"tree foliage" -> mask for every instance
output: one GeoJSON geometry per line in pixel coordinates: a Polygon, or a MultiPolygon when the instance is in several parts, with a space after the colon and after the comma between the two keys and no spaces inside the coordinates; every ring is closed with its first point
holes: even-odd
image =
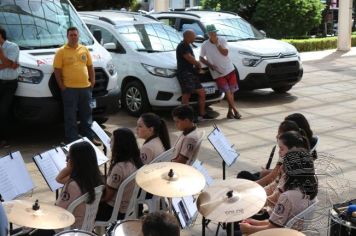
{"type": "Polygon", "coordinates": [[[242,17],[260,29],[264,29],[270,37],[274,37],[278,38],[298,36],[296,37],[306,36],[308,32],[320,24],[322,17],[321,13],[324,7],[320,0],[204,0],[203,3],[204,8],[208,9],[230,11],[236,12],[242,17]]]}
{"type": "Polygon", "coordinates": [[[325,6],[318,0],[261,0],[258,5],[255,13],[253,17],[254,21],[259,23],[268,34],[269,36],[278,38],[287,37],[297,37],[306,36],[309,31],[320,24],[322,18],[321,13],[325,6]]]}
{"type": "Polygon", "coordinates": [[[81,11],[88,10],[88,11],[93,10],[112,9],[116,9],[127,8],[127,9],[136,4],[136,0],[71,0],[72,3],[77,10],[81,11]]]}
{"type": "Polygon", "coordinates": [[[203,0],[203,7],[207,9],[229,11],[237,13],[242,17],[247,20],[251,20],[253,15],[260,0],[203,0]]]}

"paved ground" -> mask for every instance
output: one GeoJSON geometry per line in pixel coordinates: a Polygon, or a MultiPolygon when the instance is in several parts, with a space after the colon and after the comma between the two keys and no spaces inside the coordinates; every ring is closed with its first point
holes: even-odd
{"type": "MultiPolygon", "coordinates": [[[[304,62],[304,79],[288,93],[282,95],[274,93],[270,90],[264,90],[240,93],[237,99],[238,105],[243,116],[243,120],[226,120],[226,103],[222,102],[211,107],[220,114],[215,122],[219,126],[226,136],[239,150],[241,155],[237,162],[227,172],[228,177],[234,177],[239,170],[257,170],[266,163],[271,148],[275,143],[275,137],[279,123],[290,113],[301,112],[307,117],[315,134],[320,137],[320,144],[317,151],[324,153],[317,163],[318,173],[322,174],[320,178],[321,187],[319,197],[322,203],[312,226],[319,229],[318,233],[310,235],[326,235],[325,229],[327,220],[327,211],[331,204],[356,197],[356,157],[356,108],[356,48],[347,53],[329,51],[301,54],[304,62]]],[[[34,199],[38,198],[46,202],[53,202],[55,197],[50,191],[30,158],[35,154],[60,143],[63,132],[61,126],[57,127],[38,127],[14,128],[14,136],[11,140],[13,144],[12,150],[20,150],[24,156],[26,164],[35,183],[36,187],[32,195],[23,198],[27,199],[34,199]]],[[[204,140],[199,156],[211,175],[217,179],[221,179],[221,160],[208,141],[204,140]]],[[[128,127],[134,129],[137,120],[130,117],[122,110],[112,115],[106,125],[109,132],[118,127],[128,127]]],[[[168,121],[172,142],[176,139],[178,134],[168,112],[159,112],[159,114],[168,121]]],[[[199,123],[199,129],[204,129],[207,133],[211,131],[213,122],[199,123]]],[[[189,231],[193,235],[200,235],[200,219],[189,231]]],[[[209,224],[208,235],[213,235],[215,224],[209,224]]],[[[6,153],[2,150],[0,155],[6,153]]],[[[222,231],[219,235],[225,235],[222,231]]]]}

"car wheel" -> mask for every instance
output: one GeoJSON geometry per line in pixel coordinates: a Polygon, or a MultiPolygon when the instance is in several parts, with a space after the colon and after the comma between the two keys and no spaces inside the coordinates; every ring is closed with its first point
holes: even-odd
{"type": "Polygon", "coordinates": [[[276,93],[285,93],[290,90],[293,86],[291,85],[287,85],[289,86],[276,87],[272,88],[276,93]]]}
{"type": "Polygon", "coordinates": [[[140,82],[136,81],[130,81],[124,88],[123,95],[122,100],[123,98],[123,105],[130,115],[137,117],[151,109],[147,96],[146,91],[144,87],[140,82]]]}

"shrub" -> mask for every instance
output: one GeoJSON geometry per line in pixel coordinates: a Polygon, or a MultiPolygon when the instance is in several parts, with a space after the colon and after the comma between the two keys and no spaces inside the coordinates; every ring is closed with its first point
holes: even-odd
{"type": "MultiPolygon", "coordinates": [[[[295,46],[296,48],[299,52],[316,51],[324,50],[329,49],[333,49],[337,48],[337,37],[328,37],[326,38],[322,38],[302,39],[283,39],[283,41],[285,41],[295,46]]],[[[352,35],[351,40],[351,42],[352,46],[356,46],[356,35],[352,35]]]]}

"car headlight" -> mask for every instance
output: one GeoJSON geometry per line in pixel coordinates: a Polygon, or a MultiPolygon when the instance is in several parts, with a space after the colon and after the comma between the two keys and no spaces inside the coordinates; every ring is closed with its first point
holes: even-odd
{"type": "Polygon", "coordinates": [[[243,58],[242,61],[243,65],[246,66],[250,67],[254,67],[258,65],[260,63],[261,59],[253,58],[243,58]]]}
{"type": "Polygon", "coordinates": [[[39,70],[26,67],[20,66],[18,70],[19,70],[19,74],[18,79],[19,82],[27,83],[38,84],[42,81],[43,77],[43,75],[42,71],[39,70]]]}
{"type": "Polygon", "coordinates": [[[176,70],[174,69],[162,68],[149,65],[145,64],[142,63],[142,65],[150,74],[158,76],[163,77],[173,78],[176,74],[176,70]]]}
{"type": "Polygon", "coordinates": [[[251,53],[243,51],[239,51],[239,54],[241,54],[245,56],[247,56],[242,59],[242,64],[245,66],[251,67],[255,67],[256,66],[262,61],[261,56],[255,55],[251,53]]]}
{"type": "Polygon", "coordinates": [[[111,59],[107,64],[106,66],[106,70],[108,71],[111,76],[115,74],[116,72],[115,66],[112,61],[111,59]]]}

